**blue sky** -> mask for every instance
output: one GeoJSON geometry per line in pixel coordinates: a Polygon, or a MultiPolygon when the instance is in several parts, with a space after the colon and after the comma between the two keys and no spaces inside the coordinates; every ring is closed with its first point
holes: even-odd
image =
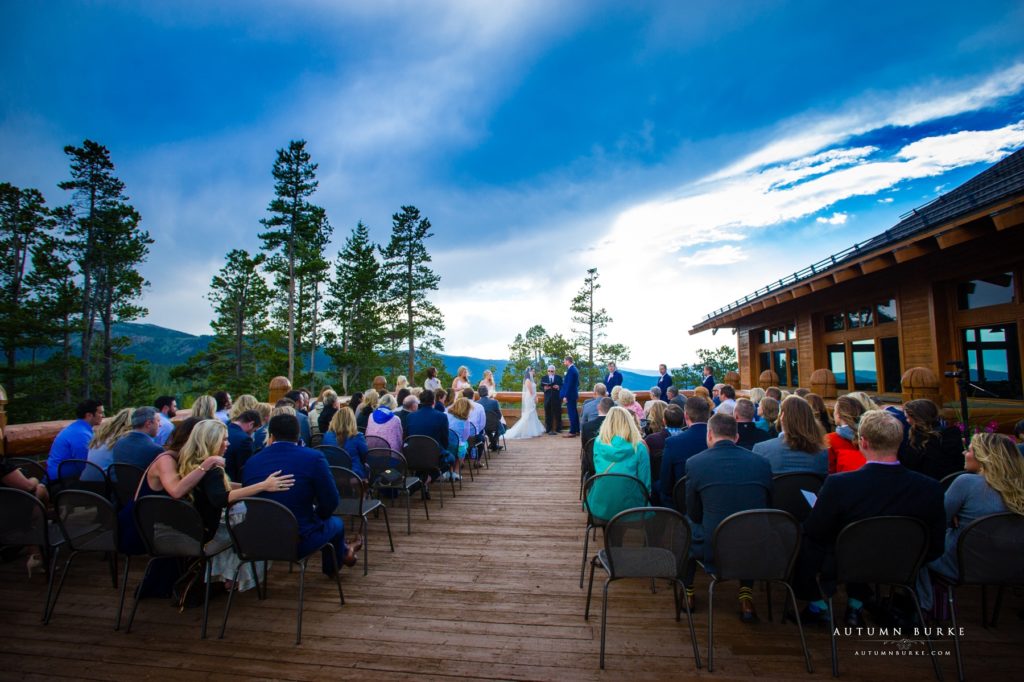
{"type": "Polygon", "coordinates": [[[322,2],[82,2],[0,3],[0,180],[42,190],[52,206],[67,201],[55,185],[68,174],[62,147],[89,138],[106,144],[156,245],[146,266],[148,321],[194,333],[209,331],[208,281],[230,248],[258,249],[257,231],[271,196],[274,151],[301,137],[320,166],[317,196],[336,229],[330,259],[358,219],[367,223],[375,240],[387,240],[391,214],[405,204],[416,204],[436,228],[430,246],[443,283],[435,299],[446,315],[448,352],[502,358],[515,334],[535,324],[568,333],[568,306],[588,267],[600,268],[600,302],[615,319],[608,336],[633,348],[632,367],[692,361],[696,347],[732,343],[732,337],[686,334],[705,313],[897,223],[901,216],[1024,145],[1024,5],[1018,2],[838,3],[804,2],[322,2]]]}

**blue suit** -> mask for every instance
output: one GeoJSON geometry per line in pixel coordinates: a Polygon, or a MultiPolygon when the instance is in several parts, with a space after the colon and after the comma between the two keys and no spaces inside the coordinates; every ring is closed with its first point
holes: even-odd
{"type": "Polygon", "coordinates": [[[663,452],[660,472],[658,481],[661,504],[669,506],[672,502],[672,493],[675,483],[686,474],[686,461],[691,457],[707,449],[707,424],[703,422],[694,424],[682,433],[666,439],[663,452]]]}
{"type": "Polygon", "coordinates": [[[615,386],[621,386],[623,382],[623,377],[620,371],[617,370],[607,375],[604,382],[609,395],[615,386]]]}
{"type": "Polygon", "coordinates": [[[334,564],[325,554],[323,566],[326,573],[333,567],[340,567],[347,550],[342,519],[332,515],[340,502],[340,497],[324,455],[318,451],[288,442],[275,442],[249,458],[244,464],[244,486],[260,483],[276,471],[294,475],[294,485],[291,489],[278,492],[260,493],[260,497],[271,499],[284,505],[292,511],[298,522],[299,536],[298,555],[303,556],[329,541],[333,544],[338,555],[334,564]]]}
{"type": "Polygon", "coordinates": [[[708,375],[703,378],[702,385],[709,392],[709,396],[712,393],[716,382],[713,375],[708,375]]]}
{"type": "Polygon", "coordinates": [[[657,383],[657,387],[661,390],[661,397],[664,401],[667,395],[667,390],[673,383],[671,373],[667,373],[660,377],[657,383]]]}
{"type": "Polygon", "coordinates": [[[580,420],[577,408],[579,393],[579,374],[576,367],[573,363],[567,369],[560,392],[560,398],[566,399],[567,403],[567,408],[570,425],[569,434],[580,434],[580,420]]]}

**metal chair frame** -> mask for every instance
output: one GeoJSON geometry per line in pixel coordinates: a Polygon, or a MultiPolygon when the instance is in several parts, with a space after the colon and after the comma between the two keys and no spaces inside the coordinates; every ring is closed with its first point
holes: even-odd
{"type": "Polygon", "coordinates": [[[370,498],[361,490],[358,498],[347,496],[343,493],[343,489],[350,486],[338,485],[339,481],[350,480],[359,481],[358,486],[362,488],[362,482],[358,475],[350,469],[341,467],[331,466],[330,468],[341,499],[338,507],[333,514],[337,516],[359,517],[361,522],[360,533],[363,538],[364,576],[368,574],[368,550],[369,546],[368,523],[368,515],[372,512],[379,510],[383,511],[391,552],[395,552],[394,544],[388,516],[387,507],[379,500],[370,498]]]}
{"type": "Polygon", "coordinates": [[[605,480],[607,476],[622,479],[628,479],[634,481],[638,490],[642,492],[647,505],[650,506],[650,495],[642,481],[633,476],[625,474],[608,473],[594,475],[587,479],[583,499],[584,508],[587,514],[587,524],[584,539],[583,555],[581,565],[579,586],[582,590],[588,554],[590,534],[593,530],[596,539],[596,530],[605,528],[609,520],[596,518],[591,512],[586,498],[596,481],[605,480]]]}
{"type": "MultiPolygon", "coordinates": [[[[369,471],[369,479],[371,488],[376,494],[380,501],[380,490],[392,490],[405,498],[407,514],[407,535],[411,535],[411,492],[418,486],[422,486],[422,481],[416,476],[409,476],[407,463],[404,456],[399,452],[389,449],[377,448],[368,451],[366,465],[369,471]],[[389,467],[375,466],[375,458],[386,456],[399,462],[397,467],[402,475],[401,481],[395,485],[388,485],[380,483],[380,473],[389,467]]],[[[427,520],[429,521],[429,510],[427,506],[425,495],[422,499],[427,520]]]]}

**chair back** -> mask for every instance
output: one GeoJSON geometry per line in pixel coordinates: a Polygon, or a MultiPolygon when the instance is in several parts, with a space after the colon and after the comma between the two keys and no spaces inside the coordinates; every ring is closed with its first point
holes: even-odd
{"type": "Polygon", "coordinates": [[[234,543],[235,550],[242,561],[296,561],[299,538],[298,523],[293,513],[281,503],[267,499],[252,497],[231,504],[228,510],[228,531],[234,543]]]}
{"type": "Polygon", "coordinates": [[[203,539],[204,531],[201,516],[194,506],[187,501],[160,495],[151,495],[138,498],[134,510],[137,525],[148,553],[154,556],[185,557],[203,557],[203,539]]]}
{"type": "Polygon", "coordinates": [[[771,504],[772,508],[788,512],[795,517],[797,521],[802,522],[811,511],[811,507],[801,491],[805,491],[817,494],[824,482],[824,478],[820,475],[808,472],[793,472],[773,476],[771,504]]]}
{"type": "Polygon", "coordinates": [[[369,480],[373,486],[384,487],[404,487],[404,482],[408,468],[406,460],[401,453],[387,448],[376,448],[368,450],[366,461],[366,465],[369,480]],[[393,484],[382,483],[382,478],[387,471],[399,471],[403,483],[393,484]]]}
{"type": "Polygon", "coordinates": [[[500,429],[501,414],[494,412],[486,412],[485,432],[491,434],[498,432],[500,429]]]}
{"type": "Polygon", "coordinates": [[[686,504],[686,486],[687,478],[685,475],[673,485],[673,504],[675,509],[681,514],[686,515],[687,511],[686,504]]]}
{"type": "Polygon", "coordinates": [[[39,545],[45,548],[49,547],[49,532],[45,507],[39,499],[26,491],[0,486],[0,545],[18,546],[39,545]]]}
{"type": "Polygon", "coordinates": [[[661,507],[637,507],[621,511],[610,520],[605,529],[605,554],[611,578],[632,577],[645,577],[675,579],[683,577],[691,539],[690,527],[683,516],[674,510],[661,507]]]}
{"type": "Polygon", "coordinates": [[[879,516],[852,522],[840,531],[835,545],[836,581],[844,584],[848,582],[913,585],[928,548],[929,536],[927,526],[920,519],[903,516],[879,516]]]}
{"type": "Polygon", "coordinates": [[[964,470],[954,472],[943,477],[939,482],[941,486],[944,493],[947,491],[954,480],[965,473],[968,473],[964,470]]]}
{"type": "Polygon", "coordinates": [[[957,548],[960,582],[964,584],[999,585],[1024,585],[1024,517],[1011,512],[1004,512],[979,518],[965,527],[959,535],[957,548]]]}
{"type": "Polygon", "coordinates": [[[347,451],[340,447],[331,445],[320,445],[317,449],[324,454],[330,466],[335,467],[343,467],[349,469],[353,466],[351,456],[347,451]]]}
{"type": "Polygon", "coordinates": [[[20,470],[26,478],[35,478],[39,481],[45,483],[47,476],[46,467],[40,462],[26,458],[8,458],[6,461],[20,470]]]}
{"type": "Polygon", "coordinates": [[[643,482],[633,476],[625,474],[608,473],[594,475],[586,481],[584,493],[584,505],[588,515],[588,523],[592,525],[603,525],[620,512],[628,509],[650,505],[649,493],[643,482]]]}
{"type": "Polygon", "coordinates": [[[375,435],[365,436],[368,449],[390,449],[390,443],[384,438],[375,435]]]}
{"type": "Polygon", "coordinates": [[[118,552],[118,523],[117,514],[112,503],[98,494],[82,490],[61,490],[55,497],[57,520],[63,534],[71,549],[75,551],[93,551],[118,552]]]}
{"type": "Polygon", "coordinates": [[[585,478],[589,478],[595,474],[593,459],[593,451],[596,438],[590,438],[583,446],[581,454],[581,468],[584,473],[585,478]]]}
{"type": "Polygon", "coordinates": [[[406,458],[407,466],[411,471],[425,471],[440,468],[440,462],[442,455],[442,451],[438,442],[429,436],[421,435],[415,435],[409,437],[405,442],[403,448],[403,454],[406,458]]]}
{"type": "Polygon", "coordinates": [[[105,497],[109,494],[108,480],[104,471],[98,466],[86,460],[73,459],[61,462],[58,467],[58,474],[59,488],[63,490],[69,489],[90,491],[105,497]]]}
{"type": "Polygon", "coordinates": [[[116,503],[123,507],[130,503],[134,498],[145,472],[142,468],[126,463],[113,463],[108,467],[107,474],[116,503]]]}
{"type": "Polygon", "coordinates": [[[458,433],[454,429],[449,429],[449,439],[450,449],[453,448],[457,452],[461,439],[458,433]]]}
{"type": "Polygon", "coordinates": [[[801,526],[795,517],[786,511],[774,509],[761,509],[738,512],[727,517],[717,527],[712,538],[713,562],[716,575],[722,580],[775,580],[788,581],[799,550],[802,532],[801,526]]]}

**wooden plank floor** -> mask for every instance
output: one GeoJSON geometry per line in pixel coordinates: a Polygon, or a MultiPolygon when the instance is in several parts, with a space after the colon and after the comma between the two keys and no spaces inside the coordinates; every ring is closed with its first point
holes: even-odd
{"type": "MultiPolygon", "coordinates": [[[[652,595],[648,584],[614,583],[609,608],[607,671],[598,670],[600,597],[598,583],[591,621],[582,619],[586,592],[577,586],[585,520],[578,501],[578,440],[543,437],[525,442],[510,442],[511,449],[492,458],[491,464],[441,509],[436,488],[428,522],[421,506],[412,509],[413,535],[405,535],[405,509],[391,509],[397,552],[387,552],[382,520],[371,523],[370,575],[349,568],[342,574],[347,603],[340,608],[334,586],[313,565],[307,585],[302,646],[293,646],[297,576],[281,565],[273,567],[270,598],[259,603],[252,592],[238,594],[225,640],[216,639],[225,603],[223,596],[211,606],[211,639],[199,640],[199,608],[180,613],[161,600],[143,601],[132,634],[112,631],[116,598],[103,562],[89,556],[77,561],[49,627],[39,623],[45,584],[41,575],[27,581],[21,560],[0,565],[0,616],[3,622],[3,667],[0,678],[137,679],[426,679],[588,680],[595,679],[676,680],[692,677],[785,679],[830,679],[828,636],[823,630],[807,632],[816,673],[805,672],[795,626],[764,622],[746,627],[736,618],[735,586],[722,586],[716,605],[716,671],[695,669],[685,623],[674,622],[671,590],[664,586],[652,595]]],[[[1022,605],[1019,595],[1009,595],[997,631],[980,628],[977,593],[968,593],[964,601],[968,671],[976,678],[1018,679],[1024,628],[1015,613],[1022,605]]],[[[841,642],[842,679],[905,680],[930,679],[928,657],[856,657],[854,641],[841,642]]],[[[706,578],[699,576],[696,625],[703,658],[707,647],[706,578]]],[[[946,679],[956,679],[952,654],[942,657],[946,679]]],[[[755,592],[763,619],[767,613],[761,588],[755,592]]],[[[140,577],[141,560],[130,581],[132,589],[140,577]]],[[[951,639],[940,646],[952,652],[951,639]]]]}

